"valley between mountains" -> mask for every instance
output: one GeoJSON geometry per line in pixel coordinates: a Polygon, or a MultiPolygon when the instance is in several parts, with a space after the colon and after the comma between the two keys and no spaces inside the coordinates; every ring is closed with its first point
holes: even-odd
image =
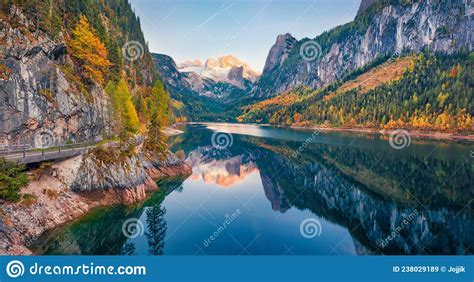
{"type": "Polygon", "coordinates": [[[472,89],[473,81],[472,66],[474,62],[473,45],[473,7],[466,0],[450,1],[362,1],[357,15],[353,21],[330,30],[312,39],[306,38],[299,40],[288,33],[279,35],[269,51],[262,74],[253,70],[245,63],[231,55],[209,59],[204,63],[197,61],[189,61],[179,64],[167,55],[153,54],[155,64],[174,103],[174,111],[190,121],[221,121],[278,125],[298,127],[365,128],[378,130],[403,128],[407,130],[426,131],[440,131],[465,134],[473,131],[472,115],[474,110],[472,89]]]}
{"type": "MultiPolygon", "coordinates": [[[[362,0],[354,20],[317,34],[298,39],[283,28],[268,51],[263,69],[253,69],[250,64],[232,54],[220,54],[202,61],[192,58],[177,63],[170,55],[150,50],[138,16],[129,0],[0,0],[0,255],[24,255],[57,251],[61,254],[136,254],[134,244],[151,247],[140,254],[163,254],[166,226],[162,204],[166,197],[182,199],[178,207],[170,203],[170,222],[190,229],[180,241],[167,241],[168,246],[182,242],[192,244],[185,251],[190,256],[204,235],[222,222],[196,224],[203,218],[192,218],[193,224],[180,224],[188,220],[187,207],[202,207],[198,200],[211,198],[215,189],[238,187],[237,196],[223,193],[219,199],[208,203],[214,221],[230,211],[221,209],[247,202],[248,191],[256,193],[255,213],[247,213],[235,226],[243,237],[253,231],[255,218],[267,228],[268,242],[281,243],[275,234],[287,238],[286,230],[295,231],[303,218],[320,216],[330,238],[355,238],[344,246],[344,254],[472,254],[472,175],[472,167],[465,159],[473,156],[474,126],[474,8],[471,0],[362,0]],[[423,140],[402,152],[389,146],[386,135],[397,131],[416,137],[448,139],[444,141],[423,140]],[[393,230],[418,203],[413,194],[423,201],[404,231],[384,249],[377,240],[393,234],[393,230]],[[152,230],[135,243],[123,226],[132,217],[137,225],[143,217],[152,230]],[[356,131],[382,134],[351,138],[342,133],[318,134],[322,131],[356,131]],[[215,142],[216,133],[223,133],[227,147],[215,142]],[[284,217],[284,221],[273,220],[273,211],[284,217]],[[113,246],[104,251],[103,241],[113,246]]],[[[312,245],[298,237],[292,244],[301,246],[301,253],[326,254],[328,245],[312,245]]],[[[231,254],[235,251],[230,240],[212,250],[216,254],[231,254]]],[[[260,254],[279,254],[281,246],[273,245],[260,254]]]]}

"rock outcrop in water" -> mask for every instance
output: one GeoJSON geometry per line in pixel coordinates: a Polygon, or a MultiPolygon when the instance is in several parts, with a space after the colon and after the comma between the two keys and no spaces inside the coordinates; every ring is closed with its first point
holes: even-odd
{"type": "MultiPolygon", "coordinates": [[[[28,144],[32,147],[45,147],[63,144],[67,142],[96,141],[111,137],[114,131],[111,127],[113,114],[109,112],[111,97],[104,90],[105,82],[118,80],[124,75],[129,81],[124,83],[128,89],[150,88],[158,78],[142,33],[139,21],[127,0],[119,0],[77,4],[61,1],[45,8],[44,3],[21,1],[14,6],[10,0],[0,3],[0,145],[28,144]],[[106,52],[99,52],[102,60],[111,61],[106,70],[99,70],[94,66],[87,65],[71,45],[75,38],[74,31],[80,17],[87,13],[87,29],[99,42],[104,44],[106,52]],[[87,68],[92,69],[101,75],[90,77],[86,76],[87,68]]],[[[141,147],[132,152],[126,152],[110,143],[103,148],[95,148],[83,155],[39,168],[30,173],[30,184],[21,190],[23,197],[20,203],[0,202],[0,254],[30,254],[29,250],[25,247],[44,232],[81,216],[95,207],[116,204],[130,204],[145,199],[147,191],[158,189],[153,177],[184,175],[190,174],[190,167],[169,154],[167,158],[173,165],[163,164],[159,165],[149,161],[145,165],[142,157],[143,153],[141,147]],[[150,175],[153,170],[158,170],[162,173],[150,175]],[[100,150],[112,150],[105,154],[100,150]]],[[[88,56],[94,52],[89,50],[88,56]]]]}
{"type": "Polygon", "coordinates": [[[104,161],[104,156],[94,151],[99,149],[95,148],[90,150],[87,154],[53,164],[52,169],[47,172],[39,170],[35,172],[35,179],[21,192],[32,195],[33,199],[30,203],[5,203],[2,207],[2,219],[0,223],[0,254],[9,254],[13,255],[30,254],[30,250],[26,247],[46,231],[78,218],[85,214],[95,207],[119,204],[128,204],[140,202],[147,197],[147,193],[159,189],[155,181],[166,176],[187,176],[191,174],[191,168],[183,162],[170,153],[162,160],[151,157],[145,157],[141,151],[134,152],[118,161],[104,161]]]}

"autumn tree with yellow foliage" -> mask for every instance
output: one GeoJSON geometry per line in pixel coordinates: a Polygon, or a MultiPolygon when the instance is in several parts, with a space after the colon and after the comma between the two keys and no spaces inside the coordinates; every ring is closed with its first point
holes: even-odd
{"type": "Polygon", "coordinates": [[[82,69],[84,77],[100,84],[104,84],[104,78],[106,71],[106,69],[112,65],[107,58],[108,52],[104,44],[100,40],[95,31],[91,26],[88,20],[85,16],[81,15],[77,24],[71,33],[71,40],[69,41],[70,55],[78,61],[82,69]]]}
{"type": "Polygon", "coordinates": [[[114,123],[112,126],[121,139],[125,140],[132,135],[138,133],[140,129],[140,122],[135,108],[132,101],[132,97],[127,84],[123,78],[119,80],[117,86],[110,80],[105,89],[111,100],[113,116],[112,119],[114,123]]]}

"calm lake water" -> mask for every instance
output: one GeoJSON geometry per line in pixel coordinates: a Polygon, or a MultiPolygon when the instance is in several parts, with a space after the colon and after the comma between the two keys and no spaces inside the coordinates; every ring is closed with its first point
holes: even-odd
{"type": "Polygon", "coordinates": [[[97,209],[83,219],[45,234],[32,248],[36,254],[153,255],[351,255],[378,254],[472,254],[474,250],[474,216],[473,212],[474,180],[474,145],[412,140],[408,147],[393,149],[387,137],[349,133],[326,133],[255,126],[216,124],[201,124],[184,126],[185,133],[169,139],[172,152],[183,151],[187,161],[193,168],[193,175],[186,179],[166,179],[158,183],[161,189],[143,203],[136,205],[97,209]]]}

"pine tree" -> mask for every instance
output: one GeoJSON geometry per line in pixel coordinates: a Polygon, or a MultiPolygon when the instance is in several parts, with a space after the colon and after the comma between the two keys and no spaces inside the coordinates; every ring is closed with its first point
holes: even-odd
{"type": "Polygon", "coordinates": [[[18,201],[20,198],[20,189],[28,184],[28,176],[24,171],[26,166],[22,165],[18,165],[12,162],[6,160],[0,157],[0,199],[4,199],[10,201],[18,201]]]}
{"type": "Polygon", "coordinates": [[[162,119],[162,123],[165,124],[168,122],[169,118],[169,105],[170,99],[168,94],[164,88],[163,83],[159,80],[157,80],[153,86],[151,96],[153,105],[151,110],[149,114],[154,114],[156,110],[156,112],[158,116],[158,118],[162,119]]]}
{"type": "Polygon", "coordinates": [[[119,105],[122,116],[124,129],[130,133],[137,133],[140,128],[140,124],[136,110],[132,101],[132,97],[129,91],[128,86],[123,77],[119,82],[116,89],[116,94],[121,104],[119,105]]]}
{"type": "Polygon", "coordinates": [[[157,111],[154,111],[151,116],[147,129],[148,130],[147,135],[144,146],[147,152],[151,153],[155,156],[157,156],[161,159],[165,159],[167,147],[166,146],[166,136],[163,131],[162,119],[158,115],[157,111]]]}

